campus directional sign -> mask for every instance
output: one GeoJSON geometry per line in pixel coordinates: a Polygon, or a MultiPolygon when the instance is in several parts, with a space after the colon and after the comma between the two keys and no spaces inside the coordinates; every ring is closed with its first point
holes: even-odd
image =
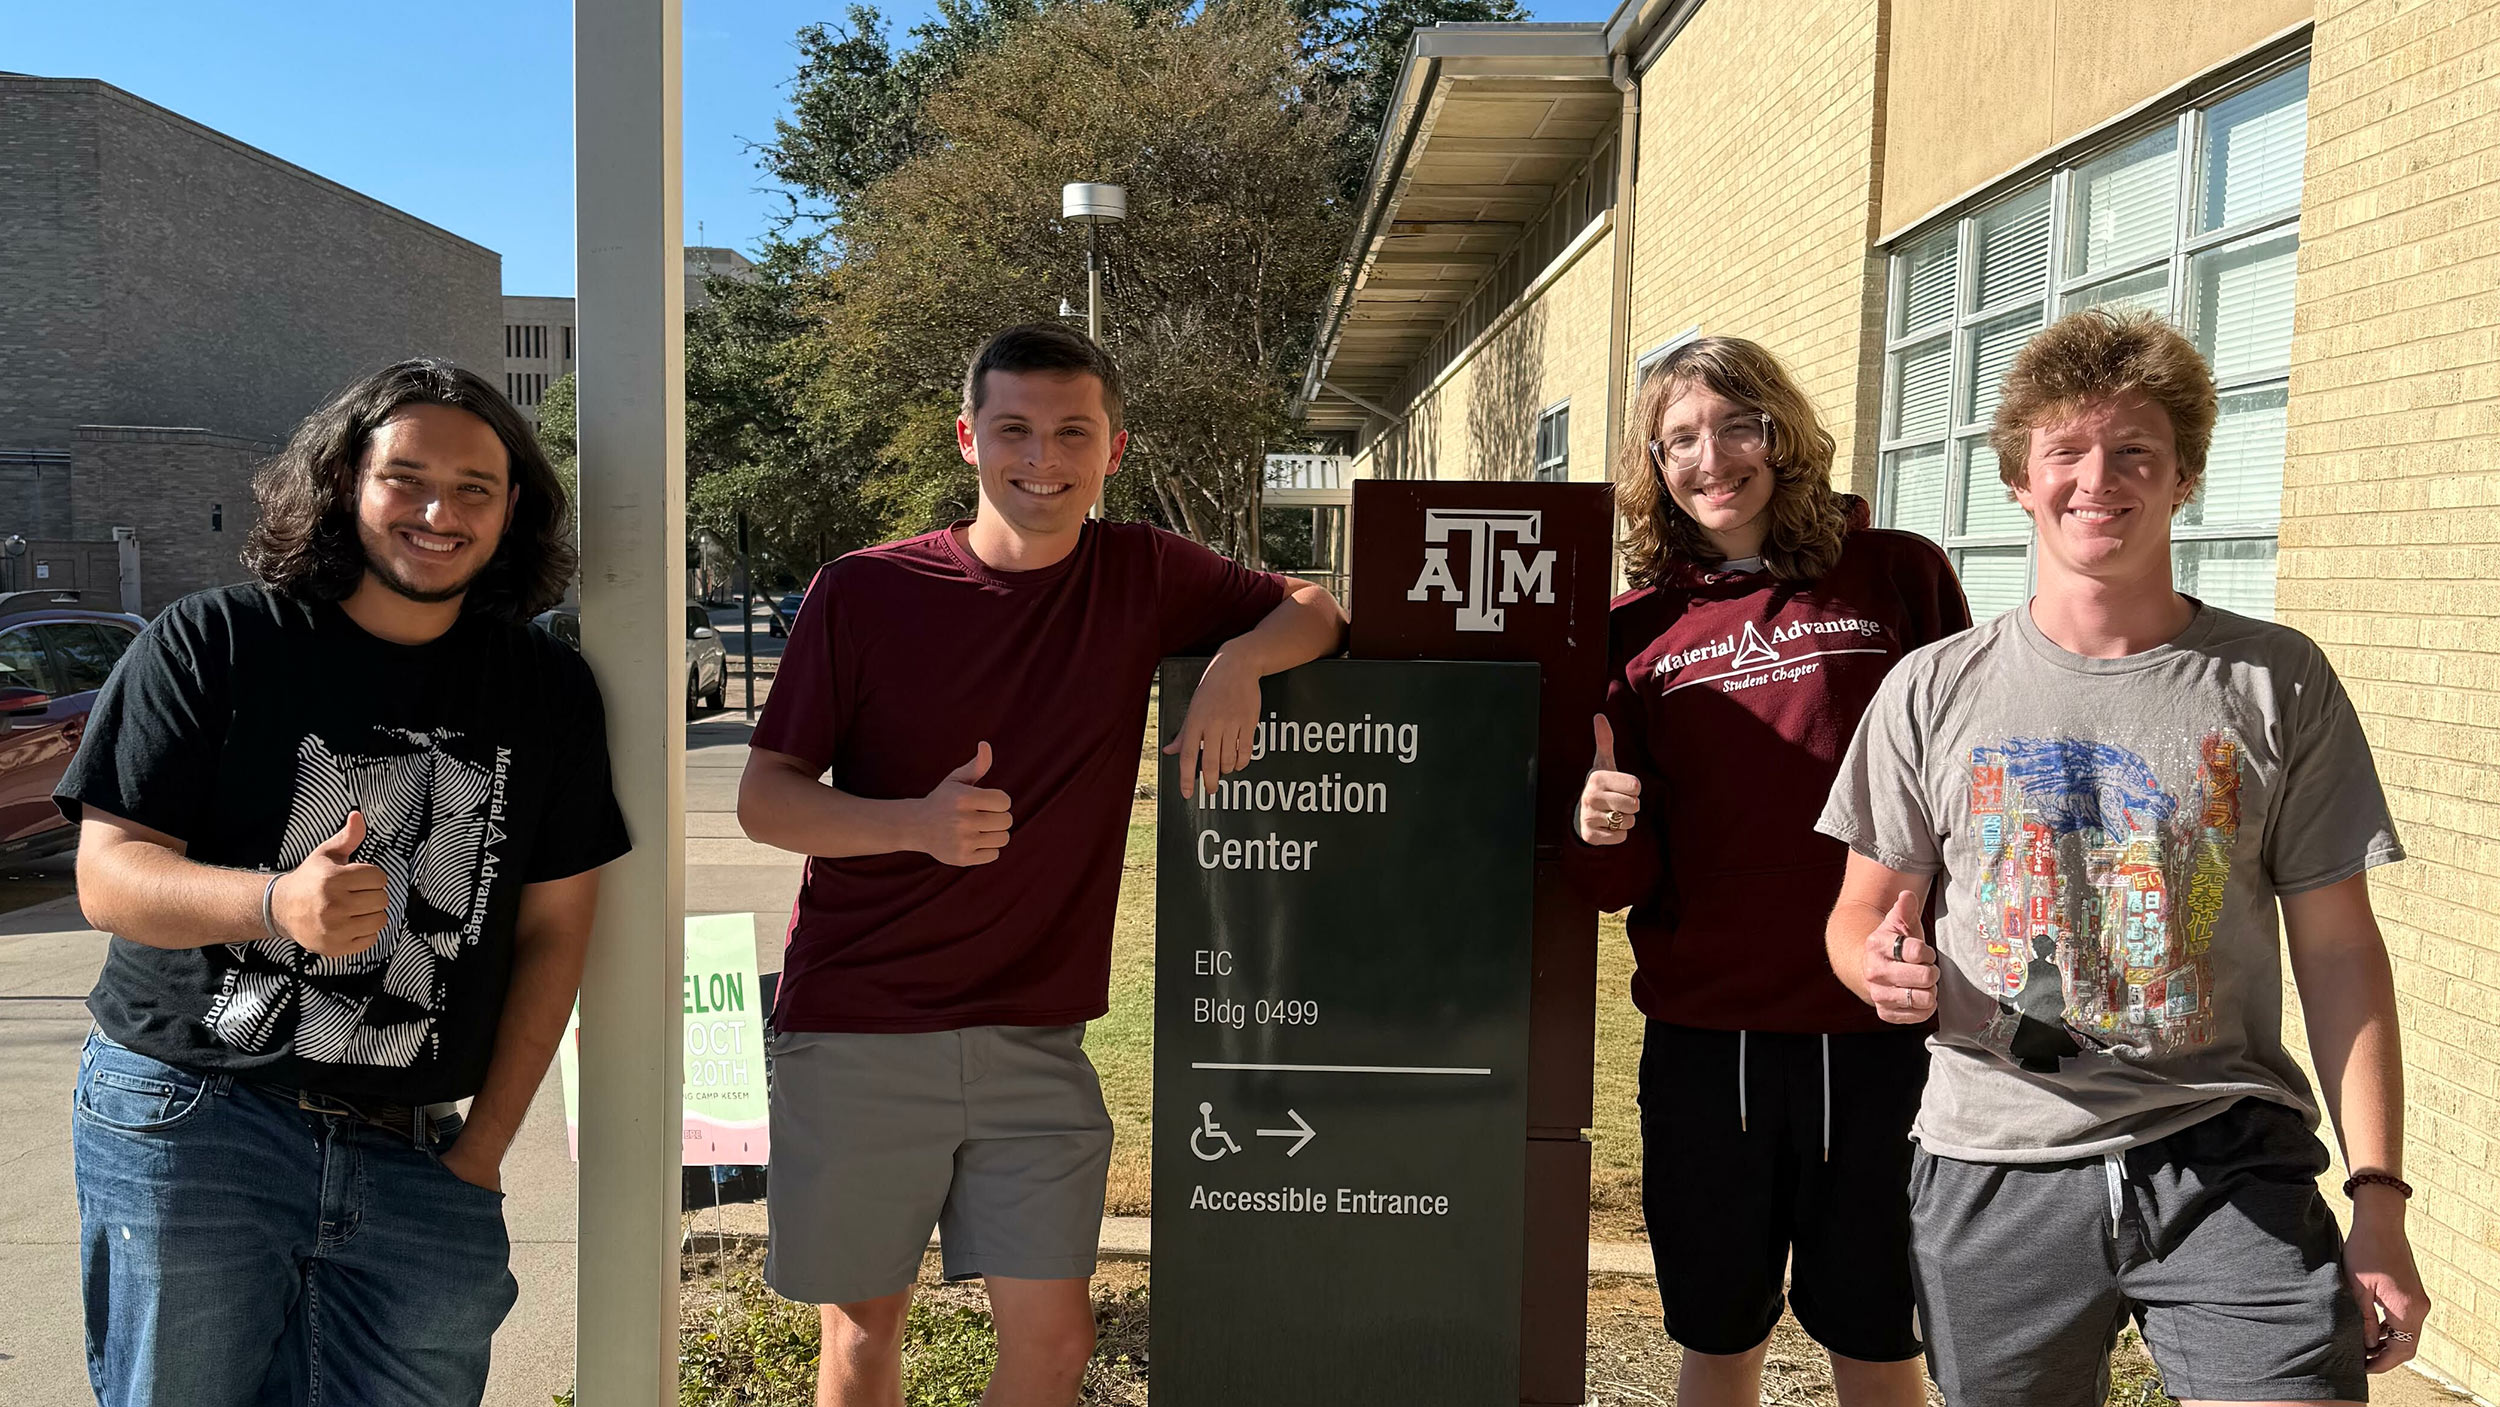
{"type": "MultiPolygon", "coordinates": [[[[1150,1385],[1158,1407],[1397,1407],[1509,1407],[1518,1400],[1538,675],[1535,664],[1331,660],[1267,679],[1253,763],[1201,798],[1182,799],[1176,761],[1165,759],[1159,791],[1154,1186],[1155,1304],[1150,1385]]],[[[1175,659],[1164,666],[1160,707],[1168,732],[1185,713],[1205,661],[1175,659]]]]}

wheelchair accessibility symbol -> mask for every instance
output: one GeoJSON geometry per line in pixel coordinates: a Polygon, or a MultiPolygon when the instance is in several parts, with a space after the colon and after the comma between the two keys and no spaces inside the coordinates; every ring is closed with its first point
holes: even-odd
{"type": "MultiPolygon", "coordinates": [[[[1194,1156],[1202,1161],[1213,1162],[1244,1151],[1234,1138],[1213,1118],[1212,1103],[1202,1102],[1199,1106],[1202,1123],[1190,1136],[1190,1147],[1194,1156]]],[[[1316,1136],[1317,1131],[1295,1109],[1287,1109],[1287,1116],[1294,1127],[1279,1129],[1254,1129],[1257,1137],[1289,1140],[1286,1157],[1296,1157],[1316,1136]]]]}
{"type": "Polygon", "coordinates": [[[1203,1125],[1191,1134],[1190,1145],[1193,1155],[1200,1160],[1212,1162],[1242,1151],[1238,1144],[1213,1117],[1211,1103],[1203,1102],[1199,1105],[1203,1125]]]}

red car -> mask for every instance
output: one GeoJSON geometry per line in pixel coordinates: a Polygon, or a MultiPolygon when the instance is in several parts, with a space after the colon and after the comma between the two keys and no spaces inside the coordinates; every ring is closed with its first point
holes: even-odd
{"type": "Polygon", "coordinates": [[[108,593],[67,590],[0,593],[0,746],[0,862],[21,860],[74,848],[78,836],[51,798],[81,740],[95,695],[146,623],[141,618],[105,607],[108,593]]]}

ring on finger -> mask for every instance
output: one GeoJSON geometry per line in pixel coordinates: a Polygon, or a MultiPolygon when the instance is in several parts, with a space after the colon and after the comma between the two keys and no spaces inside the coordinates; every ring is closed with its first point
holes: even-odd
{"type": "Polygon", "coordinates": [[[2416,1335],[2407,1331],[2391,1329],[2386,1331],[2383,1336],[2386,1340],[2405,1342],[2416,1342],[2416,1335]]]}
{"type": "Polygon", "coordinates": [[[1617,809],[1611,809],[1606,812],[1604,820],[1604,828],[1610,831],[1622,831],[1625,819],[1624,813],[1617,809]]]}

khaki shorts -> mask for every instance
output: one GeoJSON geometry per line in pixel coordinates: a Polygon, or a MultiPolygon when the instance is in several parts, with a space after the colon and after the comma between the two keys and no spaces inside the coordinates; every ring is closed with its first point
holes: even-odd
{"type": "Polygon", "coordinates": [[[854,1304],[901,1291],[915,1282],[932,1227],[940,1230],[946,1278],[1082,1279],[1095,1269],[1113,1128],[1078,1027],[990,1027],[912,1034],[784,1033],[774,1036],[767,1284],[793,1302],[854,1304]]]}

